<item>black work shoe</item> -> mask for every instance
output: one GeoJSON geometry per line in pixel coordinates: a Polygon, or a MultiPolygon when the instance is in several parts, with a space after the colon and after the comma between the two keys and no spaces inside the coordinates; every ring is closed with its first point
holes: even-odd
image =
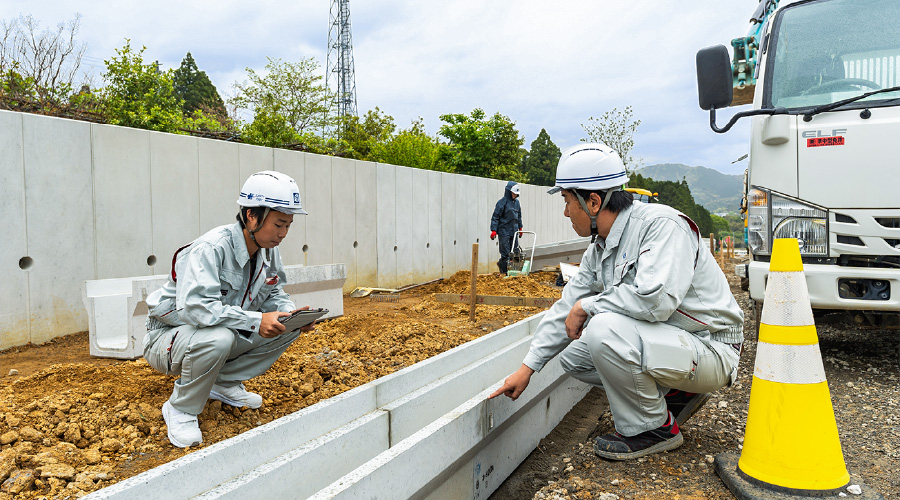
{"type": "Polygon", "coordinates": [[[672,389],[665,396],[665,400],[669,411],[674,415],[679,426],[683,425],[686,421],[702,407],[711,397],[711,393],[693,393],[672,389]]]}
{"type": "Polygon", "coordinates": [[[661,427],[641,433],[635,436],[624,436],[616,432],[596,438],[593,446],[595,454],[603,458],[614,460],[627,460],[677,448],[683,443],[683,437],[673,415],[670,411],[668,421],[661,427]]]}

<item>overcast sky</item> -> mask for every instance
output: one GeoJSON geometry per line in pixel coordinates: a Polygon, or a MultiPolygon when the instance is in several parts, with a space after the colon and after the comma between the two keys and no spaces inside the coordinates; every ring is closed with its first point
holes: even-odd
{"type": "MultiPolygon", "coordinates": [[[[633,107],[634,118],[642,120],[635,137],[634,157],[643,159],[643,164],[676,163],[713,168],[726,173],[742,173],[747,161],[731,163],[748,151],[749,120],[743,119],[726,135],[710,131],[707,113],[698,108],[695,62],[697,49],[716,44],[730,45],[730,39],[746,35],[757,0],[700,0],[696,2],[661,0],[598,1],[488,0],[415,1],[411,0],[350,1],[350,13],[359,115],[377,106],[403,128],[421,116],[430,135],[438,131],[441,113],[470,113],[475,107],[505,115],[515,123],[528,148],[543,127],[561,150],[586,137],[581,125],[613,108],[633,107]]],[[[147,46],[144,61],[158,60],[165,68],[177,68],[188,51],[225,98],[231,95],[233,82],[245,80],[247,66],[261,72],[268,56],[294,62],[314,56],[325,74],[330,1],[157,0],[153,2],[126,0],[0,0],[0,19],[31,14],[46,28],[82,15],[79,39],[88,45],[83,67],[94,72],[94,83],[100,83],[105,61],[130,38],[134,47],[147,46]]],[[[720,126],[733,111],[719,112],[720,126]]]]}

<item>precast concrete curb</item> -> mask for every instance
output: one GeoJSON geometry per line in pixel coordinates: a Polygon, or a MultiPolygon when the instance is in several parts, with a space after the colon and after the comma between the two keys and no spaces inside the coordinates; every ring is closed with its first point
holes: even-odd
{"type": "MultiPolygon", "coordinates": [[[[468,460],[478,457],[493,474],[494,489],[587,391],[587,387],[566,377],[556,363],[549,364],[515,403],[504,398],[486,401],[485,396],[498,387],[502,379],[520,366],[541,313],[377,380],[88,495],[89,499],[121,499],[244,498],[252,496],[303,498],[314,496],[324,497],[359,494],[368,484],[375,489],[391,486],[379,476],[397,469],[419,470],[421,464],[408,461],[412,456],[436,456],[434,446],[442,449],[438,469],[405,486],[402,491],[411,496],[427,490],[446,488],[445,483],[472,485],[472,472],[461,473],[453,469],[468,470],[468,460]],[[497,439],[501,434],[528,421],[534,421],[510,439],[497,439]],[[356,474],[371,478],[372,483],[348,480],[356,474]],[[500,456],[490,443],[503,443],[500,456]],[[447,483],[448,475],[468,478],[447,483]]],[[[398,498],[398,490],[385,490],[371,491],[367,496],[398,498]]],[[[477,490],[484,491],[484,479],[477,490]]]]}

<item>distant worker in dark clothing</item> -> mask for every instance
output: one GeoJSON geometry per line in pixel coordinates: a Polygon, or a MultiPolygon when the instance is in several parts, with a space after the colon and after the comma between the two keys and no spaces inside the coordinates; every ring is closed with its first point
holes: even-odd
{"type": "MultiPolygon", "coordinates": [[[[508,269],[509,254],[513,249],[514,234],[517,230],[521,232],[523,227],[520,204],[517,199],[520,192],[520,187],[515,181],[509,181],[505,189],[504,197],[499,200],[496,204],[491,221],[491,240],[495,239],[499,235],[500,258],[497,263],[501,273],[506,274],[508,269]]],[[[518,249],[518,241],[515,245],[518,249]]]]}

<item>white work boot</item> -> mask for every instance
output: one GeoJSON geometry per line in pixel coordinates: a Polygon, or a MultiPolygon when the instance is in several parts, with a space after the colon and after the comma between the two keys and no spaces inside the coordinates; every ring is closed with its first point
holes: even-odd
{"type": "Polygon", "coordinates": [[[182,448],[198,445],[202,442],[202,434],[199,428],[197,416],[182,412],[176,409],[167,400],[162,407],[162,414],[166,423],[168,436],[171,443],[176,446],[182,448]]]}
{"type": "Polygon", "coordinates": [[[257,394],[247,391],[242,384],[230,387],[223,387],[218,385],[214,385],[211,390],[209,398],[218,400],[235,407],[248,407],[252,409],[260,408],[262,404],[262,397],[257,394]]]}

